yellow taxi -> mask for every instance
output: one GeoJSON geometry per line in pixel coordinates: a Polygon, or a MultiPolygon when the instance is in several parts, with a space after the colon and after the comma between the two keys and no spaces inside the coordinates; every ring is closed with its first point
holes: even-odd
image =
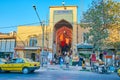
{"type": "Polygon", "coordinates": [[[30,59],[26,58],[14,58],[16,59],[12,59],[8,61],[3,64],[0,64],[0,72],[5,71],[6,72],[7,70],[7,72],[11,71],[15,71],[22,72],[24,74],[31,73],[29,72],[34,72],[35,70],[40,68],[40,63],[39,62],[35,62],[30,59]]]}

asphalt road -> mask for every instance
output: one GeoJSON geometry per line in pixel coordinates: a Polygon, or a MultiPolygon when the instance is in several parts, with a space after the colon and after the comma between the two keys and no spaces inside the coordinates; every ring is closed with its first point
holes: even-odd
{"type": "Polygon", "coordinates": [[[76,71],[62,70],[41,70],[43,71],[37,70],[39,71],[34,71],[36,72],[28,74],[24,74],[17,72],[4,73],[0,73],[0,80],[120,80],[120,76],[119,78],[116,73],[108,74],[100,74],[91,72],[83,71],[76,71]]]}

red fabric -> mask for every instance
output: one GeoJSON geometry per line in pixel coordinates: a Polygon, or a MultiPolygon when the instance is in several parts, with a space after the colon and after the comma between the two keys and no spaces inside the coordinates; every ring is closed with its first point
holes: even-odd
{"type": "Polygon", "coordinates": [[[94,61],[92,62],[96,61],[96,56],[97,55],[93,54],[91,56],[91,61],[94,61]]]}
{"type": "Polygon", "coordinates": [[[65,45],[65,40],[63,41],[61,41],[61,46],[64,47],[65,45]]]}

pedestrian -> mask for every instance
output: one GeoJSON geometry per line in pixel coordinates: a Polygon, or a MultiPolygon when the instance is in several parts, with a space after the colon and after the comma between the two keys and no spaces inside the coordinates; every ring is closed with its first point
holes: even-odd
{"type": "Polygon", "coordinates": [[[57,54],[54,54],[53,63],[56,64],[57,64],[57,54]]]}
{"type": "Polygon", "coordinates": [[[90,66],[92,66],[91,61],[91,57],[89,61],[90,61],[90,66]]]}
{"type": "Polygon", "coordinates": [[[66,68],[69,68],[69,65],[70,59],[68,55],[66,55],[65,58],[66,68]]]}
{"type": "Polygon", "coordinates": [[[82,66],[82,63],[83,59],[80,55],[79,59],[78,66],[82,66]]]}
{"type": "Polygon", "coordinates": [[[70,64],[72,67],[72,55],[70,55],[69,59],[70,58],[69,66],[70,64]]]}
{"type": "Polygon", "coordinates": [[[90,61],[91,65],[91,70],[94,70],[96,61],[96,55],[93,50],[93,55],[92,53],[90,57],[91,63],[90,61]]]}
{"type": "Polygon", "coordinates": [[[83,58],[82,65],[82,69],[86,69],[85,64],[85,60],[83,58]]]}
{"type": "Polygon", "coordinates": [[[59,57],[60,68],[62,68],[64,61],[62,56],[59,57]]]}

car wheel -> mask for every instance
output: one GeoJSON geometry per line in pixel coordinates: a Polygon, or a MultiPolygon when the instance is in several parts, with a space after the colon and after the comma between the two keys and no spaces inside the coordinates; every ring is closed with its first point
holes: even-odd
{"type": "Polygon", "coordinates": [[[23,68],[22,73],[24,74],[28,74],[29,73],[29,69],[27,68],[23,68]]]}
{"type": "Polygon", "coordinates": [[[4,71],[5,73],[9,73],[11,71],[4,71]]]}
{"type": "Polygon", "coordinates": [[[30,71],[32,72],[36,71],[34,70],[30,71]]]}
{"type": "Polygon", "coordinates": [[[119,78],[120,77],[120,73],[118,73],[119,78]]]}
{"type": "Polygon", "coordinates": [[[0,72],[2,72],[2,69],[0,67],[0,72]]]}

